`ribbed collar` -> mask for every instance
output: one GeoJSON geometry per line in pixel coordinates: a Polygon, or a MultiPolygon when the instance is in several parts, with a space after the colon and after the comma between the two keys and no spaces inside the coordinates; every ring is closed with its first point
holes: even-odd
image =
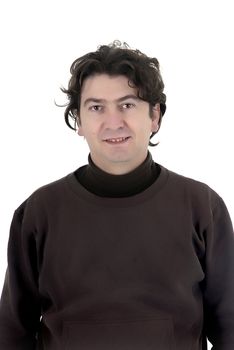
{"type": "Polygon", "coordinates": [[[103,197],[126,197],[138,194],[153,184],[156,180],[160,173],[160,166],[154,162],[149,151],[144,162],[139,166],[131,172],[123,175],[115,175],[107,173],[95,165],[90,156],[90,154],[88,158],[88,165],[82,167],[78,169],[75,173],[76,176],[81,185],[94,194],[103,197]]]}

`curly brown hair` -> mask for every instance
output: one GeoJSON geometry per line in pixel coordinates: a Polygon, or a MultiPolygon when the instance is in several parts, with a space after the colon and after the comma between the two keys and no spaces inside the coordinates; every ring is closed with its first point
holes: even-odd
{"type": "MultiPolygon", "coordinates": [[[[66,106],[64,114],[66,124],[73,130],[77,130],[76,124],[79,126],[81,122],[79,117],[81,94],[83,83],[85,79],[96,74],[107,74],[111,76],[124,75],[129,79],[129,86],[138,88],[138,97],[149,103],[150,108],[149,113],[151,118],[153,105],[160,103],[160,109],[159,130],[164,113],[166,109],[166,96],[163,92],[164,86],[159,67],[158,59],[149,57],[137,49],[133,50],[125,43],[116,40],[109,45],[102,45],[94,52],[87,53],[73,62],[70,69],[71,77],[68,84],[68,89],[60,88],[67,96],[69,102],[62,106],[66,106]],[[70,124],[70,118],[73,120],[74,126],[70,124]]],[[[149,141],[149,145],[152,146],[158,145],[149,141]]],[[[150,139],[158,132],[151,133],[150,139]]]]}

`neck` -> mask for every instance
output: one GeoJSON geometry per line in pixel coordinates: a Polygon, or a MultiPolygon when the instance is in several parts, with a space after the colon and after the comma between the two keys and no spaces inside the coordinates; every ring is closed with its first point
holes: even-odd
{"type": "Polygon", "coordinates": [[[150,152],[146,158],[141,165],[140,165],[135,169],[125,174],[121,174],[117,175],[108,173],[98,167],[93,161],[89,154],[89,165],[79,168],[76,173],[77,178],[80,183],[89,191],[99,196],[106,197],[124,197],[131,196],[143,191],[153,183],[157,178],[160,172],[160,166],[153,162],[150,152]]]}
{"type": "Polygon", "coordinates": [[[124,162],[114,162],[106,166],[106,164],[101,163],[97,161],[96,161],[95,157],[92,156],[92,154],[90,154],[90,158],[95,166],[97,167],[104,172],[111,175],[124,175],[129,173],[133,171],[141,165],[146,159],[149,152],[147,151],[145,155],[135,163],[133,164],[131,163],[130,165],[128,161],[124,162]]]}

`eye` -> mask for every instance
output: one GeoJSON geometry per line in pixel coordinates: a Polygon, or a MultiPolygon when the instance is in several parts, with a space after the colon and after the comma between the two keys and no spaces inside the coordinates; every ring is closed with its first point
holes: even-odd
{"type": "Polygon", "coordinates": [[[129,109],[134,107],[135,105],[132,103],[124,103],[122,106],[123,109],[129,109]]]}
{"type": "Polygon", "coordinates": [[[94,111],[100,111],[102,107],[101,105],[92,105],[94,106],[90,106],[89,109],[89,110],[94,111]]]}

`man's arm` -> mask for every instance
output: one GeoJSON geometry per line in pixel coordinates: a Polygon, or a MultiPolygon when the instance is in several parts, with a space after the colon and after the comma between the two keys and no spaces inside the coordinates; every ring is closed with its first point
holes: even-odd
{"type": "Polygon", "coordinates": [[[15,212],[12,220],[8,245],[8,266],[1,298],[0,303],[0,350],[32,350],[36,348],[36,336],[40,321],[40,302],[37,282],[38,278],[35,237],[33,232],[27,232],[24,223],[26,200],[15,212]]]}
{"type": "Polygon", "coordinates": [[[209,340],[213,346],[212,350],[230,350],[234,349],[234,237],[232,223],[226,207],[222,199],[218,196],[218,203],[215,207],[212,214],[212,219],[205,233],[206,251],[205,272],[206,276],[204,286],[204,314],[205,318],[204,323],[205,332],[209,340]]]}

